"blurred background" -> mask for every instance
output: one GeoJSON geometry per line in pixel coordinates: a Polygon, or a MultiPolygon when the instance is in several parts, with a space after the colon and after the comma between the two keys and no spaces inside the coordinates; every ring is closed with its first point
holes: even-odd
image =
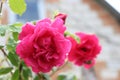
{"type": "MultiPolygon", "coordinates": [[[[60,12],[65,13],[68,15],[67,22],[66,20],[66,25],[69,31],[73,33],[77,31],[81,31],[89,33],[94,33],[99,37],[102,48],[101,54],[98,56],[96,64],[93,69],[95,70],[90,70],[86,72],[86,70],[80,70],[83,72],[78,71],[79,67],[74,66],[73,71],[74,72],[80,77],[81,77],[85,76],[85,80],[120,80],[120,5],[120,0],[25,0],[27,3],[27,11],[21,16],[19,16],[10,11],[6,4],[4,4],[2,12],[3,13],[2,16],[1,24],[11,24],[17,21],[18,22],[22,21],[23,22],[36,20],[41,19],[46,17],[53,18],[53,13],[57,10],[60,12]],[[89,78],[92,76],[93,78],[92,74],[94,74],[95,79],[89,78]]],[[[0,39],[1,42],[0,43],[4,43],[4,40],[0,39]]]]}

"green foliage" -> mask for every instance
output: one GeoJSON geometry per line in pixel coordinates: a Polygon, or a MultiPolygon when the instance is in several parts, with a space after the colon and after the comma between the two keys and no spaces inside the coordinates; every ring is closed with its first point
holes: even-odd
{"type": "Polygon", "coordinates": [[[13,53],[14,51],[15,53],[15,49],[18,39],[18,33],[20,32],[22,24],[20,23],[15,23],[17,24],[9,25],[6,29],[6,33],[7,31],[10,35],[11,34],[6,44],[7,49],[8,51],[13,53]]]}
{"type": "Polygon", "coordinates": [[[19,69],[16,69],[13,75],[12,76],[11,80],[19,80],[19,69]]]}
{"type": "Polygon", "coordinates": [[[18,34],[20,33],[16,32],[13,32],[12,34],[15,41],[18,41],[18,34]]]}
{"type": "Polygon", "coordinates": [[[29,70],[27,69],[23,69],[22,73],[24,80],[28,80],[29,76],[29,70]]]}
{"type": "Polygon", "coordinates": [[[58,76],[57,79],[58,80],[77,80],[77,77],[74,75],[64,74],[62,74],[58,76]]]}
{"type": "Polygon", "coordinates": [[[40,76],[36,75],[34,79],[35,80],[40,80],[40,77],[44,78],[41,80],[50,80],[49,75],[41,73],[41,74],[38,75],[40,76]]]}
{"type": "Polygon", "coordinates": [[[5,68],[1,68],[0,71],[0,75],[3,75],[8,73],[12,71],[10,70],[14,69],[12,67],[9,67],[5,68]]]}
{"type": "Polygon", "coordinates": [[[23,63],[25,62],[23,62],[21,63],[23,68],[22,69],[22,75],[24,80],[28,80],[29,77],[32,77],[32,73],[30,69],[23,63]]]}
{"type": "Polygon", "coordinates": [[[0,49],[1,49],[5,46],[2,45],[0,45],[0,49]]]}
{"type": "Polygon", "coordinates": [[[57,79],[58,80],[66,80],[67,78],[67,76],[65,75],[59,75],[57,79]]]}
{"type": "Polygon", "coordinates": [[[10,80],[19,80],[19,78],[22,78],[24,80],[28,80],[30,76],[31,77],[32,77],[32,73],[30,69],[25,65],[23,61],[21,61],[16,53],[16,46],[18,42],[18,37],[19,33],[21,30],[21,28],[22,24],[20,23],[14,23],[16,24],[8,25],[0,25],[0,36],[4,36],[3,37],[7,35],[8,37],[7,41],[6,41],[7,43],[3,46],[4,45],[0,45],[0,49],[2,49],[4,47],[6,51],[5,51],[7,55],[6,58],[7,56],[7,61],[8,59],[12,67],[13,65],[13,68],[10,67],[9,69],[9,67],[7,68],[1,68],[0,71],[0,75],[6,74],[8,73],[13,69],[15,69],[12,71],[14,71],[13,75],[12,75],[10,80]]]}
{"type": "Polygon", "coordinates": [[[11,52],[15,52],[15,48],[17,43],[15,41],[13,38],[9,38],[7,43],[6,46],[8,51],[11,52]]]}
{"type": "Polygon", "coordinates": [[[12,11],[17,14],[22,15],[26,10],[26,4],[24,0],[9,0],[9,5],[12,11]]]}
{"type": "Polygon", "coordinates": [[[6,31],[8,27],[7,25],[0,25],[0,36],[5,36],[6,31]]]}
{"type": "Polygon", "coordinates": [[[77,80],[77,77],[75,76],[74,75],[72,79],[74,80],[77,80]]]}
{"type": "Polygon", "coordinates": [[[65,36],[69,36],[76,40],[77,43],[80,43],[80,40],[78,36],[70,33],[71,32],[66,31],[64,34],[65,36]]]}
{"type": "Polygon", "coordinates": [[[34,80],[39,80],[39,76],[35,76],[34,80]]]}
{"type": "Polygon", "coordinates": [[[19,62],[18,57],[15,53],[12,53],[10,52],[7,57],[8,57],[8,58],[13,65],[17,67],[19,62]]]}

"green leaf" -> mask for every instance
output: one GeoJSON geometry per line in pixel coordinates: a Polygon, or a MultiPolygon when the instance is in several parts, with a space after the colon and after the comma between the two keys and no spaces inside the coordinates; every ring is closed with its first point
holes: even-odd
{"type": "Polygon", "coordinates": [[[66,80],[67,78],[67,76],[65,75],[59,75],[57,78],[57,80],[66,80]]]}
{"type": "Polygon", "coordinates": [[[18,32],[13,32],[13,37],[15,41],[18,41],[18,32]]]}
{"type": "Polygon", "coordinates": [[[35,76],[34,80],[40,80],[39,77],[40,76],[35,76]]]}
{"type": "Polygon", "coordinates": [[[1,49],[5,46],[2,45],[0,45],[0,49],[1,49]]]}
{"type": "Polygon", "coordinates": [[[26,10],[26,4],[24,0],[9,0],[9,5],[11,9],[14,13],[19,14],[21,16],[26,10]]]}
{"type": "Polygon", "coordinates": [[[9,52],[13,52],[14,51],[15,53],[16,44],[15,40],[13,38],[9,38],[7,44],[7,49],[9,52]]]}
{"type": "Polygon", "coordinates": [[[23,24],[19,22],[18,24],[18,22],[11,25],[18,27],[21,27],[23,24]]]}
{"type": "Polygon", "coordinates": [[[8,27],[7,25],[0,25],[0,36],[5,36],[6,31],[8,27]]]}
{"type": "Polygon", "coordinates": [[[29,76],[32,77],[32,73],[30,69],[28,67],[28,65],[26,70],[29,76]]]}
{"type": "Polygon", "coordinates": [[[24,67],[22,73],[24,80],[28,80],[29,77],[32,77],[32,74],[30,69],[26,67],[24,67]]]}
{"type": "Polygon", "coordinates": [[[18,61],[18,56],[17,55],[10,52],[7,57],[8,57],[8,58],[13,65],[17,67],[18,65],[19,59],[18,61]]]}
{"type": "Polygon", "coordinates": [[[3,75],[8,73],[12,71],[10,70],[14,69],[12,67],[9,67],[5,68],[1,68],[0,71],[0,75],[3,75]]]}
{"type": "MultiPolygon", "coordinates": [[[[43,80],[50,80],[49,76],[46,74],[40,74],[43,78],[43,80]]],[[[35,80],[40,80],[40,78],[37,74],[34,79],[35,80]]]]}
{"type": "Polygon", "coordinates": [[[23,70],[23,76],[24,80],[28,80],[29,74],[26,70],[23,70]]]}
{"type": "Polygon", "coordinates": [[[73,76],[72,80],[77,80],[77,77],[75,76],[73,76]]]}
{"type": "Polygon", "coordinates": [[[16,70],[12,76],[11,80],[19,80],[19,70],[17,68],[16,70]]]}
{"type": "Polygon", "coordinates": [[[22,75],[24,79],[25,80],[27,80],[28,77],[32,77],[32,73],[30,67],[29,69],[27,65],[26,67],[26,63],[25,65],[24,61],[21,61],[21,63],[23,67],[23,71],[22,72],[23,74],[22,75]]]}
{"type": "Polygon", "coordinates": [[[20,28],[21,29],[19,26],[11,25],[10,25],[9,30],[11,32],[20,32],[20,28]]]}
{"type": "Polygon", "coordinates": [[[65,74],[62,74],[58,75],[57,80],[78,80],[76,76],[73,74],[63,73],[65,74]]]}

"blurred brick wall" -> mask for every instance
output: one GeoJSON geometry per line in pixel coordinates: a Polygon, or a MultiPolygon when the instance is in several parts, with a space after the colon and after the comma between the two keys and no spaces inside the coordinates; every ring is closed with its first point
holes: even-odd
{"type": "Polygon", "coordinates": [[[112,26],[115,30],[116,32],[120,32],[120,25],[117,21],[111,14],[111,12],[110,14],[107,10],[94,0],[83,0],[83,2],[88,4],[92,10],[96,11],[101,19],[103,20],[104,25],[108,25],[112,26]]]}
{"type": "MultiPolygon", "coordinates": [[[[102,21],[102,25],[100,25],[98,24],[100,23],[96,23],[96,20],[94,21],[98,26],[95,26],[96,27],[98,27],[98,31],[100,31],[101,31],[100,34],[106,35],[106,37],[108,33],[109,36],[109,32],[113,34],[111,35],[110,33],[110,39],[114,38],[114,36],[118,38],[117,40],[117,42],[120,37],[118,34],[120,33],[120,25],[117,21],[108,11],[103,8],[105,7],[103,7],[94,0],[79,0],[80,1],[80,4],[74,5],[68,5],[69,3],[65,6],[65,4],[64,2],[68,3],[66,2],[69,1],[68,2],[70,1],[68,0],[50,0],[46,0],[46,3],[49,4],[50,4],[47,9],[47,13],[46,13],[48,17],[51,17],[52,12],[53,14],[52,10],[57,9],[57,8],[63,12],[67,13],[68,14],[69,14],[68,18],[71,22],[72,20],[71,25],[69,25],[69,27],[77,24],[78,25],[76,26],[81,26],[81,23],[80,25],[78,23],[82,22],[81,21],[82,20],[77,18],[79,17],[80,18],[84,18],[84,16],[82,17],[80,17],[81,14],[83,14],[78,11],[79,10],[81,10],[82,12],[82,8],[79,7],[83,6],[81,4],[82,1],[85,5],[86,3],[90,8],[91,12],[93,12],[97,13],[99,20],[102,21]],[[70,9],[74,7],[76,7],[78,10],[72,9],[70,9]],[[81,20],[79,21],[81,22],[73,22],[77,20],[81,20]],[[99,30],[99,26],[102,26],[101,27],[100,30],[99,30]],[[106,32],[106,33],[102,33],[102,32],[101,30],[103,30],[103,32],[106,32]],[[106,27],[110,27],[111,28],[106,28],[106,27]],[[117,32],[117,36],[115,36],[116,34],[117,32]],[[71,17],[69,17],[69,16],[73,16],[71,17]],[[56,6],[51,6],[54,5],[56,6]],[[68,7],[70,8],[67,8],[68,7]],[[70,10],[67,10],[68,9],[70,10]],[[73,10],[75,11],[72,11],[73,10]],[[111,32],[112,31],[114,32],[111,32]]],[[[120,80],[120,68],[118,71],[110,70],[108,68],[109,66],[107,62],[109,61],[102,60],[98,60],[95,66],[95,69],[98,80],[120,80]]],[[[108,42],[108,44],[112,45],[114,48],[114,45],[113,46],[110,41],[110,44],[106,39],[106,42],[103,41],[105,45],[106,48],[107,46],[109,50],[108,50],[109,52],[108,52],[106,51],[102,51],[105,53],[102,55],[104,58],[104,54],[106,54],[107,52],[108,56],[111,56],[112,53],[109,54],[111,51],[109,51],[113,49],[111,47],[111,46],[105,44],[108,42]]],[[[85,12],[89,17],[93,13],[86,13],[88,11],[85,12]]],[[[86,28],[86,31],[90,29],[92,27],[88,28],[88,25],[86,28]]],[[[82,30],[82,27],[81,28],[75,27],[79,29],[76,30],[82,30]]],[[[85,24],[87,24],[87,20],[84,25],[83,26],[86,26],[85,24]]],[[[100,36],[102,41],[103,37],[100,36]]],[[[94,22],[92,25],[94,28],[94,22]]],[[[87,11],[87,9],[89,9],[85,7],[87,11]]],[[[70,0],[71,2],[73,0],[70,0]]],[[[75,1],[79,1],[77,0],[75,0],[75,1]]],[[[85,11],[84,9],[83,12],[84,11],[85,11]]],[[[69,21],[67,22],[69,23],[69,21]]],[[[113,42],[114,43],[114,39],[113,42]]],[[[74,28],[73,29],[74,31],[74,28]]],[[[107,40],[107,37],[106,38],[107,40]]],[[[109,38],[108,39],[109,41],[109,38]]],[[[115,46],[116,47],[116,44],[115,46]]]]}

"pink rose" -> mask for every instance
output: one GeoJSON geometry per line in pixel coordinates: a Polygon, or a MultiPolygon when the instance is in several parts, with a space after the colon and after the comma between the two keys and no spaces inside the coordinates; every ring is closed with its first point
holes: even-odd
{"type": "Polygon", "coordinates": [[[67,15],[62,13],[60,13],[56,15],[55,18],[59,18],[63,20],[64,24],[65,24],[66,19],[67,15]]]}
{"type": "Polygon", "coordinates": [[[85,68],[89,68],[93,66],[95,63],[95,59],[100,52],[101,50],[101,46],[99,44],[98,38],[94,35],[87,34],[79,32],[80,33],[76,33],[76,37],[77,35],[80,39],[80,43],[77,43],[75,39],[74,41],[74,39],[70,37],[68,38],[71,42],[72,43],[72,47],[70,52],[68,56],[69,61],[71,61],[75,63],[75,64],[79,66],[83,65],[85,68]]]}
{"type": "Polygon", "coordinates": [[[22,30],[20,34],[19,35],[19,40],[21,40],[19,44],[17,45],[16,50],[17,54],[19,55],[21,59],[23,59],[25,63],[29,66],[31,66],[33,71],[37,73],[40,72],[48,72],[55,66],[61,66],[63,64],[66,57],[66,54],[69,53],[71,46],[71,42],[64,37],[64,32],[66,28],[63,24],[63,21],[60,19],[58,18],[53,21],[53,22],[49,19],[44,19],[40,21],[37,22],[36,25],[34,25],[30,23],[25,24],[22,28],[22,30]]]}

